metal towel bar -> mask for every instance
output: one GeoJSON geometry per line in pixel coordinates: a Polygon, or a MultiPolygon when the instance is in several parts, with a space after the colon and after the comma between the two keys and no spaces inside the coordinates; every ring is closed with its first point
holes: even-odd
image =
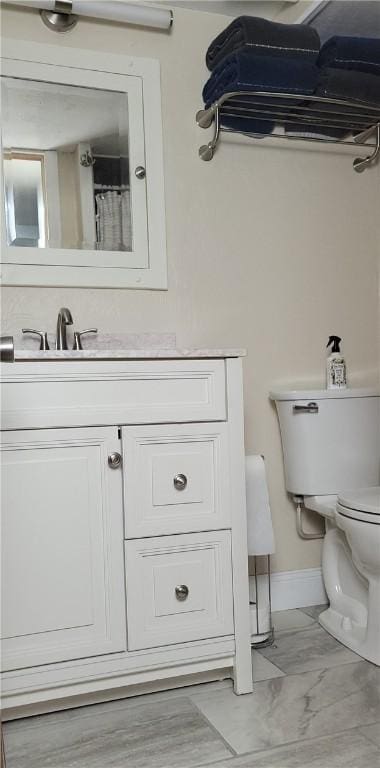
{"type": "Polygon", "coordinates": [[[203,128],[209,128],[214,122],[214,134],[209,143],[200,147],[199,152],[201,159],[208,161],[212,159],[222,132],[236,133],[254,138],[277,138],[354,146],[365,146],[373,151],[365,157],[354,158],[353,165],[355,172],[361,172],[378,161],[380,154],[380,108],[345,100],[325,97],[255,91],[236,91],[225,94],[208,108],[198,111],[196,118],[198,125],[203,128]],[[234,118],[252,118],[255,122],[270,121],[275,123],[277,129],[272,133],[267,135],[228,128],[223,126],[223,117],[234,118]],[[305,136],[309,128],[310,133],[318,134],[318,127],[322,131],[328,129],[335,131],[340,128],[345,134],[342,139],[320,135],[305,136]],[[295,129],[298,124],[300,135],[288,134],[284,131],[288,125],[295,129]],[[283,129],[283,133],[278,132],[279,128],[283,129]],[[369,139],[375,140],[368,144],[369,139]]]}

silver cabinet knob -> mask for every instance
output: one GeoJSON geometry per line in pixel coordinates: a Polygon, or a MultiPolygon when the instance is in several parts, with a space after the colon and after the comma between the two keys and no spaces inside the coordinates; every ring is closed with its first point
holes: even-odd
{"type": "Polygon", "coordinates": [[[187,485],[187,476],[181,473],[175,476],[173,480],[173,484],[176,489],[176,490],[181,491],[185,489],[187,485]]]}
{"type": "Polygon", "coordinates": [[[180,601],[185,601],[187,598],[189,594],[189,588],[185,585],[177,585],[175,588],[175,595],[177,600],[180,601]]]}
{"type": "Polygon", "coordinates": [[[122,460],[120,453],[116,452],[112,452],[108,457],[108,464],[110,468],[115,469],[121,466],[122,460]]]}
{"type": "Polygon", "coordinates": [[[135,176],[139,179],[144,179],[146,176],[146,169],[142,166],[137,166],[135,170],[135,176]]]}
{"type": "Polygon", "coordinates": [[[39,336],[40,340],[40,345],[39,349],[44,351],[49,350],[49,346],[48,342],[47,333],[31,329],[25,329],[26,328],[22,329],[22,334],[33,334],[39,336]]]}

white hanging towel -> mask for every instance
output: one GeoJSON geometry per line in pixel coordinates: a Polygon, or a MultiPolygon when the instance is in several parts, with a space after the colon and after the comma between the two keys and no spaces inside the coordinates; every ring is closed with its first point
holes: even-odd
{"type": "Polygon", "coordinates": [[[247,510],[248,542],[248,554],[251,556],[272,554],[275,550],[274,538],[265,468],[265,464],[262,456],[258,455],[246,456],[246,488],[247,510]]]}
{"type": "Polygon", "coordinates": [[[126,190],[120,193],[114,190],[103,193],[96,194],[97,216],[97,234],[98,248],[105,250],[132,250],[132,231],[130,197],[130,191],[126,190]]]}

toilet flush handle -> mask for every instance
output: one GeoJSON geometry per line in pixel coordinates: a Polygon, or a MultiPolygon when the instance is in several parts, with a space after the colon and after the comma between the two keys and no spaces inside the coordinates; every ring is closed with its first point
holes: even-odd
{"type": "Polygon", "coordinates": [[[318,413],[319,411],[319,407],[317,403],[315,402],[310,402],[306,405],[293,405],[293,412],[296,413],[318,413]]]}

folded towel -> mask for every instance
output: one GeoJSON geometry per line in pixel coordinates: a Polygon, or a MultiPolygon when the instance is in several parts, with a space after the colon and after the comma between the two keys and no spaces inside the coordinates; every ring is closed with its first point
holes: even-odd
{"type": "Polygon", "coordinates": [[[317,64],[321,67],[326,67],[353,70],[364,72],[376,75],[380,75],[380,39],[342,36],[333,36],[322,46],[317,64]]]}
{"type": "MultiPolygon", "coordinates": [[[[354,104],[361,105],[380,110],[380,78],[372,74],[332,68],[325,68],[321,70],[316,92],[316,95],[336,99],[348,100],[354,104]]],[[[337,111],[349,111],[349,108],[338,108],[331,104],[331,108],[337,111]]]]}
{"type": "Polygon", "coordinates": [[[289,58],[277,58],[266,56],[256,56],[247,51],[232,54],[216,67],[203,89],[203,98],[207,107],[226,93],[237,91],[247,91],[284,92],[310,95],[314,93],[321,71],[314,65],[306,61],[289,58]]]}
{"type": "Polygon", "coordinates": [[[350,132],[350,131],[344,128],[326,127],[311,123],[290,123],[285,126],[285,135],[297,138],[305,138],[322,139],[341,140],[347,136],[350,132]]]}
{"type": "Polygon", "coordinates": [[[299,57],[315,63],[319,54],[320,42],[318,32],[310,26],[293,24],[287,25],[252,16],[242,16],[233,20],[211,43],[206,54],[206,64],[209,70],[213,70],[221,60],[231,53],[243,50],[249,50],[259,55],[299,57]]]}
{"type": "Polygon", "coordinates": [[[225,115],[221,111],[220,118],[220,123],[221,127],[229,129],[236,132],[240,132],[254,135],[258,138],[262,138],[266,135],[270,134],[274,129],[275,123],[260,116],[254,117],[235,115],[225,115]]]}

